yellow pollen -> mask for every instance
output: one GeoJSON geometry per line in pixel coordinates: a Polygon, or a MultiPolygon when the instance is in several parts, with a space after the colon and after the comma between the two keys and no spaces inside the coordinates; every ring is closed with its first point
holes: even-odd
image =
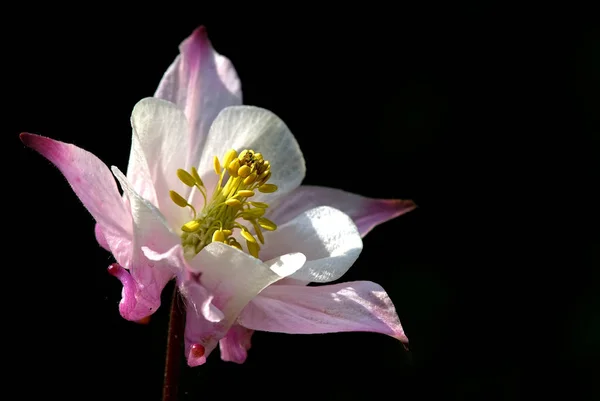
{"type": "Polygon", "coordinates": [[[214,170],[217,175],[220,175],[221,173],[221,166],[219,162],[219,160],[217,156],[214,156],[213,162],[214,170]]]}
{"type": "Polygon", "coordinates": [[[177,205],[181,207],[187,207],[188,203],[181,195],[176,192],[172,190],[168,192],[169,193],[171,200],[177,205]]]}
{"type": "Polygon", "coordinates": [[[177,178],[187,186],[199,191],[204,201],[204,205],[198,214],[188,200],[175,191],[170,191],[171,200],[180,207],[190,207],[194,213],[192,219],[181,226],[181,237],[186,257],[191,258],[212,242],[219,242],[227,244],[258,258],[261,246],[266,241],[262,230],[273,231],[278,227],[264,216],[269,203],[247,200],[257,195],[257,191],[268,194],[277,191],[277,186],[267,182],[271,176],[271,165],[262,154],[249,149],[242,150],[239,154],[236,150],[230,149],[220,158],[214,155],[213,162],[214,171],[218,176],[218,180],[213,190],[207,190],[195,167],[189,171],[177,169],[177,178]],[[237,241],[241,236],[244,240],[244,246],[237,241]],[[238,229],[239,237],[233,236],[238,229]],[[213,195],[208,198],[209,192],[213,195]]]}
{"type": "Polygon", "coordinates": [[[235,207],[238,206],[242,205],[242,202],[238,199],[232,198],[225,201],[225,203],[229,206],[235,207]]]}
{"type": "Polygon", "coordinates": [[[238,171],[240,167],[240,163],[238,159],[234,159],[228,166],[228,171],[231,177],[235,177],[234,178],[238,176],[238,171]]]}
{"type": "Polygon", "coordinates": [[[255,229],[257,238],[258,238],[262,245],[263,243],[264,245],[264,237],[262,233],[261,229],[257,222],[254,220],[250,221],[255,229]]]}
{"type": "Polygon", "coordinates": [[[253,172],[245,178],[243,182],[245,185],[249,185],[255,182],[257,177],[257,173],[255,172],[253,172]]]}
{"type": "Polygon", "coordinates": [[[214,242],[224,242],[225,238],[223,231],[218,230],[220,231],[216,231],[213,233],[212,240],[214,242]]]}
{"type": "Polygon", "coordinates": [[[204,186],[203,182],[200,177],[195,167],[192,167],[191,172],[192,170],[192,174],[191,174],[194,179],[196,183],[199,187],[203,187],[204,186]]]}
{"type": "Polygon", "coordinates": [[[200,223],[198,221],[194,220],[193,220],[186,223],[182,226],[182,230],[189,233],[197,231],[200,227],[200,223]]]}
{"type": "Polygon", "coordinates": [[[186,185],[190,187],[194,187],[196,185],[196,181],[192,175],[186,171],[182,169],[178,169],[177,171],[177,175],[180,180],[186,185]]]}
{"type": "Polygon", "coordinates": [[[249,176],[251,172],[251,168],[249,166],[245,165],[241,167],[240,167],[237,172],[240,177],[245,178],[249,176]]]}
{"type": "Polygon", "coordinates": [[[247,241],[247,247],[250,254],[256,258],[260,257],[259,256],[260,246],[255,242],[247,241]]]}
{"type": "Polygon", "coordinates": [[[258,188],[259,192],[264,193],[271,193],[275,192],[278,188],[276,185],[272,184],[263,184],[258,188]]]}
{"type": "Polygon", "coordinates": [[[233,149],[229,149],[231,150],[227,151],[224,157],[223,162],[223,166],[229,166],[230,163],[236,158],[237,158],[237,152],[233,149]]]}
{"type": "Polygon", "coordinates": [[[256,240],[249,231],[243,230],[241,230],[241,234],[247,241],[251,242],[256,243],[256,240]]]}
{"type": "Polygon", "coordinates": [[[259,226],[266,230],[270,231],[274,231],[277,229],[277,225],[275,223],[268,219],[263,217],[259,217],[261,218],[258,218],[258,222],[259,226]]]}
{"type": "Polygon", "coordinates": [[[240,190],[236,193],[240,196],[245,197],[251,197],[255,195],[254,191],[250,190],[240,190]]]}

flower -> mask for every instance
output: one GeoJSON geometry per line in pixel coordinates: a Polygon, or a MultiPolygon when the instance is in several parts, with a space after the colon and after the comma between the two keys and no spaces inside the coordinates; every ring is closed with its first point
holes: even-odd
{"type": "Polygon", "coordinates": [[[284,123],[272,112],[257,107],[243,106],[239,79],[230,61],[214,51],[203,28],[199,28],[180,46],[180,54],[166,72],[153,98],[146,98],[137,103],[132,113],[132,146],[126,175],[113,165],[112,171],[123,191],[122,196],[108,167],[94,155],[76,146],[29,133],[20,134],[22,141],[56,165],[96,221],[95,234],[100,245],[112,253],[116,260],[108,270],[124,284],[119,311],[125,319],[143,321],[160,307],[160,295],[167,282],[174,278],[187,303],[185,337],[186,355],[190,366],[201,365],[219,343],[223,360],[244,363],[253,330],[293,333],[321,333],[345,331],[369,331],[387,334],[408,343],[391,300],[379,285],[369,282],[355,282],[309,287],[308,283],[326,283],[339,279],[356,260],[362,249],[362,238],[376,225],[413,209],[415,205],[410,201],[372,199],[330,188],[299,186],[305,175],[304,159],[296,140],[284,123]]]}

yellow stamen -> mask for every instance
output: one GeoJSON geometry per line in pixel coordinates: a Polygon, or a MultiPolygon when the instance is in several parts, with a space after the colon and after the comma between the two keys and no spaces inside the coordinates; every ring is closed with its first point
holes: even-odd
{"type": "Polygon", "coordinates": [[[241,231],[241,235],[249,242],[251,242],[256,243],[256,239],[252,236],[252,234],[244,229],[242,230],[241,231]]]}
{"type": "Polygon", "coordinates": [[[249,175],[243,180],[244,185],[249,185],[255,182],[253,181],[256,181],[257,175],[257,174],[258,173],[254,172],[249,175]]]}
{"type": "Polygon", "coordinates": [[[272,184],[264,184],[259,187],[258,188],[259,192],[264,193],[272,193],[276,191],[277,191],[278,187],[276,185],[272,184]]]}
{"type": "Polygon", "coordinates": [[[200,223],[196,220],[192,220],[186,223],[182,226],[182,230],[189,233],[197,231],[200,227],[200,223]]]}
{"type": "Polygon", "coordinates": [[[200,177],[195,167],[192,167],[191,169],[192,173],[191,173],[196,183],[199,187],[203,187],[204,186],[203,182],[200,177]]]}
{"type": "Polygon", "coordinates": [[[262,244],[264,244],[264,237],[263,235],[260,227],[255,220],[251,221],[251,222],[255,229],[256,235],[257,237],[261,243],[262,244]]]}
{"type": "Polygon", "coordinates": [[[242,203],[239,199],[231,198],[225,201],[225,203],[229,206],[236,207],[241,205],[242,203]]]}
{"type": "Polygon", "coordinates": [[[212,240],[214,242],[224,242],[225,238],[223,231],[218,230],[213,233],[212,240]]]}
{"type": "Polygon", "coordinates": [[[171,190],[170,189],[169,193],[171,200],[177,205],[183,208],[188,206],[188,201],[175,191],[171,190]]]}
{"type": "Polygon", "coordinates": [[[265,209],[259,208],[252,208],[254,209],[249,209],[244,211],[241,215],[244,219],[248,220],[255,219],[264,215],[265,211],[265,209]]]}
{"type": "Polygon", "coordinates": [[[248,150],[244,150],[238,155],[238,159],[240,162],[244,161],[244,160],[246,156],[249,152],[248,150]]]}
{"type": "Polygon", "coordinates": [[[183,232],[181,236],[186,258],[192,258],[211,242],[221,242],[246,252],[257,258],[260,250],[260,244],[266,243],[262,230],[274,231],[277,227],[272,221],[263,217],[269,205],[264,202],[253,202],[248,200],[256,195],[257,190],[264,193],[271,193],[277,191],[277,185],[267,184],[271,174],[271,166],[261,153],[256,153],[250,149],[245,149],[239,154],[233,149],[229,149],[220,159],[216,155],[213,159],[214,172],[219,176],[215,188],[211,190],[212,198],[207,199],[208,191],[200,177],[196,168],[192,167],[191,170],[177,169],[177,178],[187,186],[198,188],[204,199],[204,206],[198,214],[185,197],[174,191],[170,191],[170,196],[174,203],[181,207],[190,207],[194,213],[194,218],[180,227],[183,232]],[[240,230],[240,234],[248,246],[243,247],[233,235],[235,230],[240,230]],[[244,225],[244,221],[250,222],[252,227],[244,225]]]}
{"type": "Polygon", "coordinates": [[[251,197],[255,195],[254,191],[250,190],[241,190],[237,192],[237,195],[244,197],[251,197]]]}
{"type": "Polygon", "coordinates": [[[213,163],[214,170],[217,175],[220,175],[221,173],[221,166],[219,160],[217,156],[214,156],[213,163]]]}
{"type": "Polygon", "coordinates": [[[234,178],[238,176],[238,171],[240,167],[240,163],[238,159],[234,159],[233,161],[229,163],[228,167],[228,171],[231,177],[235,177],[234,178]]]}
{"type": "Polygon", "coordinates": [[[259,226],[266,230],[270,231],[274,231],[277,229],[277,225],[275,223],[268,219],[263,217],[259,217],[261,218],[258,218],[258,222],[259,226]]]}
{"type": "Polygon", "coordinates": [[[229,165],[233,160],[233,159],[237,158],[237,152],[233,149],[229,149],[231,150],[227,151],[224,157],[223,162],[223,166],[229,166],[229,165]]]}
{"type": "Polygon", "coordinates": [[[256,258],[260,257],[259,256],[260,246],[255,242],[247,241],[246,243],[249,253],[256,258]]]}
{"type": "Polygon", "coordinates": [[[237,172],[240,177],[245,178],[249,176],[251,172],[251,168],[249,166],[245,165],[239,168],[237,172]]]}
{"type": "Polygon", "coordinates": [[[186,185],[190,187],[194,187],[196,185],[196,181],[192,175],[186,171],[182,169],[178,169],[177,171],[177,175],[180,180],[186,185]]]}

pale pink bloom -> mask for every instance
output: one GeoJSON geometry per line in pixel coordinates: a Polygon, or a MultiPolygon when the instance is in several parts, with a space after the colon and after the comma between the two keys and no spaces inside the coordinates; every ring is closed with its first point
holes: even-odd
{"type": "Polygon", "coordinates": [[[31,134],[21,134],[22,141],[56,165],[96,221],[95,233],[99,244],[112,253],[116,261],[108,270],[123,283],[122,299],[119,305],[120,314],[128,320],[139,321],[154,313],[160,305],[160,294],[167,282],[174,278],[187,303],[185,338],[186,355],[191,366],[203,364],[211,351],[220,343],[222,359],[241,363],[245,361],[253,330],[308,334],[349,331],[368,331],[386,334],[408,343],[392,302],[383,289],[375,283],[361,281],[319,286],[306,286],[309,282],[326,283],[339,279],[355,261],[362,249],[362,238],[376,225],[414,209],[412,201],[372,199],[331,188],[300,186],[305,174],[304,160],[296,141],[284,123],[271,112],[257,107],[243,106],[239,79],[230,61],[214,51],[203,28],[199,28],[180,45],[180,54],[164,75],[154,98],[142,99],[132,111],[132,147],[126,176],[114,165],[112,171],[124,192],[122,196],[108,167],[94,155],[73,145],[31,134]],[[214,167],[214,155],[233,164],[243,149],[254,149],[264,156],[248,151],[246,160],[255,177],[246,185],[246,171],[214,167]],[[236,214],[241,206],[227,204],[232,198],[241,199],[248,208],[236,214]],[[194,174],[196,168],[202,184],[185,184],[194,174]],[[243,236],[237,221],[252,225],[243,236]],[[226,156],[231,148],[236,151],[233,158],[226,156]],[[245,240],[247,252],[238,249],[245,240]],[[217,230],[226,237],[215,237],[217,230]]]}

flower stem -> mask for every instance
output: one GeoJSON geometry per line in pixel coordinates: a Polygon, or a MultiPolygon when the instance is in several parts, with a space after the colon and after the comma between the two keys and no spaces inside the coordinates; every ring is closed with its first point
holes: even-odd
{"type": "Polygon", "coordinates": [[[163,396],[162,401],[176,401],[178,397],[179,383],[179,379],[181,368],[183,349],[183,338],[184,320],[177,286],[174,286],[172,299],[170,309],[170,313],[168,329],[165,366],[164,375],[163,396]]]}

